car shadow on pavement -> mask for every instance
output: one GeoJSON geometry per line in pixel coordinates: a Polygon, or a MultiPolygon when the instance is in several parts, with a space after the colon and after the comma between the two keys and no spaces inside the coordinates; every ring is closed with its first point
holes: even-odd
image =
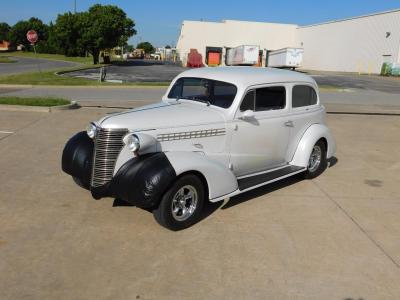
{"type": "MultiPolygon", "coordinates": [[[[207,201],[204,204],[202,215],[199,221],[200,222],[207,218],[217,210],[220,209],[228,209],[232,207],[272,192],[292,185],[297,183],[303,180],[305,180],[302,173],[286,178],[276,182],[272,183],[266,185],[233,197],[226,201],[213,202],[207,201]]],[[[113,202],[113,207],[121,207],[126,206],[135,207],[135,205],[131,204],[120,199],[116,198],[113,202]]],[[[338,161],[337,157],[333,157],[328,160],[328,169],[336,165],[338,161]]],[[[143,209],[146,211],[152,213],[151,209],[143,209]]]]}
{"type": "MultiPolygon", "coordinates": [[[[232,207],[248,201],[261,196],[272,192],[292,185],[304,180],[303,173],[298,174],[266,185],[233,197],[223,206],[222,205],[221,209],[228,209],[232,207]]],[[[334,166],[338,163],[338,159],[335,157],[331,157],[328,161],[328,169],[334,166]]]]}
{"type": "Polygon", "coordinates": [[[232,207],[248,201],[267,194],[272,192],[289,186],[297,183],[303,180],[302,174],[297,175],[283,179],[279,181],[272,183],[266,185],[249,191],[244,193],[237,196],[232,197],[221,209],[228,209],[232,207]]]}
{"type": "MultiPolygon", "coordinates": [[[[224,201],[221,201],[214,203],[207,201],[204,204],[204,206],[201,217],[199,221],[199,222],[207,218],[208,217],[217,210],[224,204],[224,201]]],[[[116,198],[113,201],[113,207],[136,207],[136,206],[123,200],[116,198]]],[[[141,209],[143,210],[152,213],[152,209],[141,209]]]]}
{"type": "Polygon", "coordinates": [[[130,207],[134,207],[136,206],[132,204],[120,199],[116,198],[115,198],[113,202],[113,205],[111,206],[116,207],[126,206],[130,207]]]}

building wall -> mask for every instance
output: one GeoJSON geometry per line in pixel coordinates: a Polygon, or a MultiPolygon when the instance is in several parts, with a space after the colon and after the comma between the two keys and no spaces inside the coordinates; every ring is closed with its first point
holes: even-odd
{"type": "Polygon", "coordinates": [[[242,45],[254,45],[259,46],[263,49],[274,50],[287,47],[304,47],[303,68],[317,70],[352,72],[371,73],[379,73],[384,59],[383,55],[390,55],[390,58],[386,56],[386,60],[400,63],[400,10],[389,11],[371,15],[326,23],[307,26],[300,26],[292,24],[284,24],[238,21],[228,20],[221,22],[184,21],[181,28],[181,33],[177,44],[177,48],[181,61],[186,64],[187,55],[192,47],[202,55],[204,64],[206,47],[234,47],[242,45]],[[390,36],[386,37],[386,32],[390,32],[390,36]]]}
{"type": "Polygon", "coordinates": [[[309,26],[299,27],[296,35],[297,41],[296,46],[304,48],[303,67],[307,69],[333,71],[355,72],[368,73],[379,73],[383,62],[383,55],[391,55],[391,62],[400,62],[399,58],[400,46],[400,10],[390,12],[355,18],[340,21],[314,25],[309,26]],[[386,32],[390,32],[390,36],[386,37],[386,32]]]}
{"type": "Polygon", "coordinates": [[[254,22],[238,21],[227,20],[222,22],[184,21],[181,28],[181,33],[177,45],[177,49],[181,60],[185,65],[187,56],[191,48],[196,49],[202,55],[204,64],[205,62],[206,47],[234,47],[242,45],[254,45],[259,46],[263,49],[278,49],[288,46],[293,46],[296,42],[296,33],[297,25],[254,22]]]}

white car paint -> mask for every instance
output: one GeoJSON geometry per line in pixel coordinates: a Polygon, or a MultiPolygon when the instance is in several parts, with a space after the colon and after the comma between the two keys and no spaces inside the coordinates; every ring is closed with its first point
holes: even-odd
{"type": "MultiPolygon", "coordinates": [[[[292,108],[291,89],[296,84],[313,86],[318,96],[318,88],[312,77],[296,72],[267,68],[241,67],[219,67],[194,69],[183,72],[174,79],[160,103],[110,115],[97,122],[102,128],[125,128],[138,135],[141,145],[138,155],[151,152],[164,152],[178,175],[192,171],[201,173],[207,181],[210,201],[216,201],[246,191],[238,189],[238,178],[241,176],[268,172],[290,164],[305,167],[297,172],[304,171],[314,144],[321,138],[325,138],[328,145],[327,158],[333,156],[336,148],[334,139],[325,122],[325,111],[319,100],[315,105],[299,108],[292,108]],[[172,86],[180,77],[191,77],[211,79],[231,83],[237,87],[237,93],[231,106],[227,109],[189,100],[167,98],[172,86]],[[243,119],[244,112],[240,112],[239,107],[242,99],[248,90],[271,85],[286,86],[286,105],[285,109],[257,112],[252,113],[254,119],[243,119]]],[[[121,166],[135,155],[124,146],[118,157],[114,170],[114,175],[121,166]]]]}
{"type": "Polygon", "coordinates": [[[336,146],[334,138],[327,126],[320,124],[312,124],[306,131],[302,137],[298,145],[295,153],[292,160],[289,163],[293,165],[302,166],[306,167],[313,147],[318,140],[322,138],[326,139],[327,145],[327,158],[332,157],[336,151],[336,146]]]}

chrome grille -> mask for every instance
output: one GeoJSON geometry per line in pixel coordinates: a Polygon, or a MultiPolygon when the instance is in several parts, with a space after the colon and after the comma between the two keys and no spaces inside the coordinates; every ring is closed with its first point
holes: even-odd
{"type": "Polygon", "coordinates": [[[100,128],[97,133],[95,139],[94,143],[95,143],[93,159],[93,166],[92,173],[91,186],[96,187],[101,186],[111,181],[113,174],[116,161],[119,154],[124,145],[123,140],[124,135],[128,133],[128,129],[106,129],[100,128]]]}

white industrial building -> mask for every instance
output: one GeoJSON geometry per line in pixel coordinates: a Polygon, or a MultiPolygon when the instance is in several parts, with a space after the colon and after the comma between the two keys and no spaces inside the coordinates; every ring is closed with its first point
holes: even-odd
{"type": "Polygon", "coordinates": [[[300,26],[293,24],[283,24],[227,20],[220,22],[188,21],[183,22],[177,46],[177,50],[182,61],[185,65],[190,49],[196,49],[202,56],[204,65],[209,64],[210,54],[220,53],[218,64],[224,65],[227,49],[243,45],[258,45],[263,52],[263,65],[265,65],[266,52],[288,47],[299,47],[304,49],[302,68],[312,70],[335,71],[367,73],[379,73],[383,62],[400,63],[400,9],[394,10],[307,26],[300,26]]]}

